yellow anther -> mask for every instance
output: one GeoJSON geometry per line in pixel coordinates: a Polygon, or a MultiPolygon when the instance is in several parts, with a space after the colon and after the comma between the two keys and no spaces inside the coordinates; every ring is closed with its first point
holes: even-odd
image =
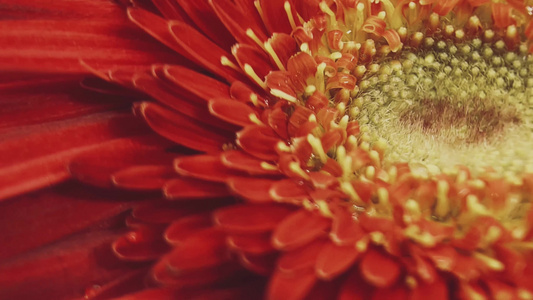
{"type": "Polygon", "coordinates": [[[486,266],[495,271],[502,271],[505,269],[505,265],[503,263],[496,259],[488,256],[479,252],[475,252],[473,255],[475,258],[483,262],[486,266]]]}
{"type": "Polygon", "coordinates": [[[245,32],[247,36],[251,39],[258,45],[263,49],[265,49],[264,46],[263,42],[262,42],[251,28],[248,28],[245,32]]]}
{"type": "Polygon", "coordinates": [[[308,142],[311,146],[314,154],[317,155],[322,163],[326,163],[328,158],[327,154],[326,154],[320,139],[311,134],[308,134],[307,139],[308,142]]]}
{"type": "Polygon", "coordinates": [[[252,113],[249,116],[249,120],[255,124],[259,125],[263,125],[263,122],[260,120],[259,119],[256,114],[252,113]]]}
{"type": "Polygon", "coordinates": [[[293,172],[298,175],[302,178],[306,180],[309,180],[309,174],[301,168],[301,167],[299,163],[294,161],[289,163],[289,169],[293,172]]]}
{"type": "Polygon", "coordinates": [[[235,70],[240,71],[240,68],[236,65],[230,60],[225,56],[221,56],[221,57],[220,61],[221,65],[229,67],[235,70]]]}
{"type": "Polygon", "coordinates": [[[264,89],[266,90],[267,89],[267,85],[266,84],[257,74],[249,64],[245,64],[244,66],[244,70],[246,74],[260,86],[264,89]]]}
{"type": "Polygon", "coordinates": [[[348,181],[341,181],[340,186],[341,190],[348,196],[353,203],[359,206],[364,206],[365,204],[361,199],[355,190],[352,184],[348,181]]]}
{"type": "Polygon", "coordinates": [[[277,147],[280,151],[287,152],[292,152],[290,147],[283,142],[281,141],[277,143],[277,147]]]}
{"type": "Polygon", "coordinates": [[[441,180],[437,182],[437,195],[436,204],[434,209],[434,213],[436,217],[441,218],[443,218],[447,216],[450,210],[450,205],[449,201],[448,196],[449,189],[450,187],[447,181],[441,180]]]}
{"type": "Polygon", "coordinates": [[[264,161],[260,163],[261,168],[267,170],[271,170],[273,171],[278,170],[278,167],[274,165],[267,162],[264,162],[264,161]]]}
{"type": "Polygon", "coordinates": [[[282,91],[277,89],[271,89],[270,92],[273,96],[278,97],[292,103],[297,103],[298,101],[298,99],[297,98],[282,91]]]}
{"type": "Polygon", "coordinates": [[[291,6],[289,1],[285,1],[284,4],[284,9],[286,13],[290,24],[292,29],[294,29],[296,28],[296,24],[292,12],[291,6]]]}
{"type": "Polygon", "coordinates": [[[280,70],[284,71],[286,70],[285,67],[279,58],[277,54],[274,50],[270,42],[268,41],[267,40],[264,44],[264,48],[267,53],[271,56],[274,61],[276,65],[280,70]]]}

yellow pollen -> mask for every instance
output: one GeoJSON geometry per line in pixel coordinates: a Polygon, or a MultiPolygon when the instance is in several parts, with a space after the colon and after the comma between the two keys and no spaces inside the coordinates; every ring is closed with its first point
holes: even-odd
{"type": "Polygon", "coordinates": [[[290,163],[289,164],[289,169],[301,177],[306,180],[308,180],[310,179],[308,173],[303,170],[298,162],[294,162],[294,161],[290,163]]]}
{"type": "Polygon", "coordinates": [[[323,148],[323,146],[321,142],[318,138],[311,134],[308,134],[307,139],[308,142],[311,146],[314,154],[317,155],[322,163],[326,163],[328,158],[328,157],[323,148]]]}
{"type": "Polygon", "coordinates": [[[450,208],[450,204],[447,195],[449,191],[449,183],[443,180],[439,180],[437,184],[437,196],[436,203],[434,211],[434,214],[439,218],[443,218],[447,216],[449,212],[450,208]]]}
{"type": "Polygon", "coordinates": [[[278,167],[274,165],[267,162],[264,162],[264,161],[260,163],[261,168],[262,168],[266,170],[271,170],[273,171],[278,170],[278,167]]]}
{"type": "Polygon", "coordinates": [[[378,205],[381,206],[386,207],[390,205],[389,200],[389,194],[386,188],[378,188],[377,192],[378,198],[378,205]]]}
{"type": "Polygon", "coordinates": [[[258,45],[263,49],[265,49],[263,43],[258,37],[255,33],[251,28],[248,28],[245,33],[251,39],[258,45]]]}
{"type": "Polygon", "coordinates": [[[276,64],[276,65],[280,70],[284,71],[286,70],[285,67],[279,58],[277,54],[274,50],[270,42],[268,41],[264,43],[264,48],[266,52],[270,55],[276,64]]]}
{"type": "Polygon", "coordinates": [[[421,212],[420,207],[417,201],[413,199],[408,199],[405,204],[406,212],[409,214],[404,216],[404,220],[406,219],[410,222],[419,220],[421,216],[421,212]]]}
{"type": "Polygon", "coordinates": [[[532,300],[533,298],[533,294],[530,292],[524,289],[519,289],[518,292],[518,297],[523,300],[532,300]]]}
{"type": "Polygon", "coordinates": [[[369,153],[370,158],[375,166],[379,168],[381,166],[381,162],[379,154],[376,150],[371,150],[369,153]]]}
{"type": "Polygon", "coordinates": [[[484,242],[488,245],[492,244],[497,241],[500,237],[502,233],[501,229],[499,227],[495,226],[491,226],[484,237],[484,242]]]}
{"type": "Polygon", "coordinates": [[[371,166],[370,166],[366,168],[365,175],[367,179],[372,180],[374,179],[376,172],[376,171],[375,167],[371,166]]]}
{"type": "Polygon", "coordinates": [[[385,237],[383,233],[378,231],[374,231],[374,232],[369,233],[370,238],[373,243],[378,245],[382,245],[386,243],[385,237]]]}
{"type": "Polygon", "coordinates": [[[329,16],[329,21],[328,23],[330,27],[336,28],[337,26],[337,22],[335,13],[331,10],[325,1],[321,1],[323,2],[320,2],[319,6],[322,11],[329,16]]]}
{"type": "Polygon", "coordinates": [[[322,200],[320,200],[316,202],[318,206],[318,208],[322,216],[329,217],[329,218],[333,216],[333,215],[326,201],[322,200]]]}
{"type": "Polygon", "coordinates": [[[437,243],[435,239],[432,235],[427,232],[421,232],[420,228],[418,226],[414,225],[409,225],[404,231],[405,235],[414,241],[418,243],[423,246],[430,248],[435,246],[437,243]]]}
{"type": "Polygon", "coordinates": [[[475,258],[483,262],[486,266],[495,271],[502,271],[505,269],[505,265],[501,262],[498,260],[488,256],[479,252],[472,253],[475,258]]]}
{"type": "Polygon", "coordinates": [[[311,122],[317,123],[315,122],[317,122],[316,115],[312,114],[308,117],[308,121],[311,122]]]}
{"type": "Polygon", "coordinates": [[[303,52],[310,54],[311,54],[308,43],[302,43],[300,46],[300,50],[303,52]]]}
{"type": "Polygon", "coordinates": [[[315,75],[316,82],[316,86],[319,91],[324,92],[325,90],[324,72],[326,67],[326,63],[322,62],[317,67],[317,69],[315,75]]]}
{"type": "Polygon", "coordinates": [[[486,300],[486,297],[480,294],[474,290],[474,289],[467,285],[465,285],[464,288],[465,292],[468,294],[468,298],[472,300],[486,300]]]}
{"type": "Polygon", "coordinates": [[[340,187],[343,192],[349,196],[351,201],[355,204],[359,206],[364,206],[365,204],[361,199],[350,182],[346,181],[344,181],[340,183],[340,187]]]}
{"type": "Polygon", "coordinates": [[[250,100],[254,106],[258,106],[259,102],[258,103],[258,98],[257,94],[253,93],[251,94],[250,95],[250,100]]]}
{"type": "Polygon", "coordinates": [[[260,86],[264,89],[266,90],[267,89],[267,85],[266,84],[257,74],[249,64],[245,64],[244,66],[244,70],[247,75],[251,78],[260,86]]]}
{"type": "MultiPolygon", "coordinates": [[[[337,51],[332,53],[329,56],[331,59],[336,60],[340,59],[342,57],[342,53],[337,51]]],[[[340,42],[339,45],[342,50],[342,42],[340,42]]]]}
{"type": "Polygon", "coordinates": [[[366,19],[364,14],[365,6],[362,2],[359,2],[356,7],[356,22],[354,22],[354,26],[353,30],[354,34],[361,29],[364,23],[365,19],[366,19]]]}
{"type": "Polygon", "coordinates": [[[306,86],[305,90],[305,94],[306,96],[310,96],[317,90],[315,85],[310,85],[306,86]]]}
{"type": "Polygon", "coordinates": [[[406,284],[408,288],[413,289],[417,287],[417,281],[413,276],[407,275],[405,279],[405,284],[406,284]]]}
{"type": "Polygon", "coordinates": [[[258,125],[263,125],[263,122],[260,120],[258,118],[256,114],[251,113],[249,116],[249,120],[254,123],[258,125]]]}
{"type": "Polygon", "coordinates": [[[341,103],[338,104],[337,107],[336,107],[340,114],[344,115],[345,114],[346,106],[345,104],[341,102],[341,103]]]}
{"type": "Polygon", "coordinates": [[[282,91],[277,89],[271,89],[270,92],[272,95],[288,101],[292,103],[297,103],[298,101],[298,99],[297,98],[282,91]]]}
{"type": "Polygon", "coordinates": [[[356,242],[355,247],[357,251],[361,252],[365,252],[367,250],[369,242],[369,238],[365,236],[365,237],[360,240],[356,242]]]}
{"type": "Polygon", "coordinates": [[[238,71],[240,71],[239,67],[236,65],[230,60],[225,56],[221,56],[221,57],[220,61],[223,66],[226,66],[238,71]]]}
{"type": "Polygon", "coordinates": [[[479,202],[478,197],[474,195],[468,195],[466,199],[467,206],[470,212],[471,212],[476,215],[490,215],[490,214],[486,207],[480,203],[479,202]]]}
{"type": "Polygon", "coordinates": [[[296,27],[296,25],[293,14],[292,13],[291,5],[290,5],[289,1],[285,1],[284,4],[284,9],[286,13],[290,24],[292,29],[295,29],[296,27]]]}
{"type": "Polygon", "coordinates": [[[287,152],[291,152],[291,148],[283,142],[281,140],[279,143],[278,141],[277,147],[280,151],[287,152]]]}

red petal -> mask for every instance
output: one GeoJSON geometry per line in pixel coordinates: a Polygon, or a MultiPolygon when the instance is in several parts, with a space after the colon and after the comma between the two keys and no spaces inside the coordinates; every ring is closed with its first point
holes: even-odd
{"type": "Polygon", "coordinates": [[[3,20],[0,24],[0,42],[3,46],[0,52],[0,65],[3,70],[19,70],[24,71],[86,73],[89,71],[79,62],[82,60],[92,65],[107,69],[117,65],[128,66],[148,65],[156,61],[172,63],[187,62],[156,43],[138,37],[140,32],[119,18],[118,20],[25,20],[21,21],[13,20],[3,20]]]}
{"type": "Polygon", "coordinates": [[[272,276],[269,285],[267,295],[267,300],[275,300],[279,299],[292,300],[303,300],[315,284],[317,280],[315,274],[311,271],[298,274],[287,274],[281,271],[276,271],[272,276]]]}
{"type": "Polygon", "coordinates": [[[244,129],[237,133],[237,142],[240,147],[245,151],[250,154],[258,158],[266,160],[277,160],[278,156],[276,151],[277,145],[281,140],[275,136],[271,129],[265,126],[248,126],[244,128],[244,129]]]}
{"type": "Polygon", "coordinates": [[[133,165],[154,164],[160,165],[163,164],[170,165],[174,155],[165,152],[165,147],[160,146],[161,144],[158,136],[152,137],[148,136],[111,141],[101,146],[98,152],[97,151],[80,154],[73,158],[69,166],[69,170],[73,177],[84,182],[103,187],[109,187],[113,186],[112,180],[112,175],[119,170],[127,168],[133,165]]]}
{"type": "Polygon", "coordinates": [[[275,250],[272,245],[270,235],[231,235],[227,237],[227,243],[229,247],[238,251],[249,254],[257,255],[269,253],[275,250]]]}
{"type": "Polygon", "coordinates": [[[171,200],[179,200],[196,199],[213,198],[229,196],[230,194],[226,185],[214,182],[207,181],[190,178],[179,178],[168,181],[164,186],[163,191],[165,196],[171,200]]]}
{"type": "MultiPolygon", "coordinates": [[[[106,222],[113,221],[112,218],[131,208],[139,198],[129,193],[119,193],[95,189],[80,184],[70,183],[42,190],[37,193],[22,195],[0,203],[0,228],[10,229],[0,231],[0,260],[41,246],[66,237],[91,226],[106,222]]],[[[118,222],[123,223],[122,216],[118,222]]]]}
{"type": "Polygon", "coordinates": [[[330,242],[324,246],[317,258],[315,269],[318,277],[325,280],[331,280],[347,270],[355,263],[356,259],[360,256],[361,252],[355,249],[354,245],[342,246],[338,246],[331,242],[330,242]]]}
{"type": "Polygon", "coordinates": [[[248,45],[238,44],[232,47],[232,53],[243,70],[246,64],[250,65],[254,71],[259,77],[262,81],[271,71],[277,70],[279,68],[274,68],[265,52],[259,50],[255,47],[248,45]]]}
{"type": "Polygon", "coordinates": [[[286,66],[290,58],[299,51],[298,46],[295,41],[290,35],[282,33],[276,32],[270,37],[268,41],[271,45],[274,51],[277,55],[283,65],[286,66]]]}
{"type": "Polygon", "coordinates": [[[323,217],[316,212],[311,212],[301,209],[284,218],[274,231],[272,239],[274,246],[279,249],[292,249],[308,243],[318,237],[325,235],[331,224],[331,221],[323,217]]]}
{"type": "Polygon", "coordinates": [[[424,283],[420,284],[413,290],[409,299],[414,300],[422,300],[426,299],[445,300],[449,299],[449,289],[446,283],[443,279],[439,277],[436,281],[430,284],[426,284],[424,283]]]}
{"type": "Polygon", "coordinates": [[[188,156],[176,159],[174,165],[179,174],[209,181],[222,182],[226,182],[231,177],[242,175],[242,174],[234,170],[225,167],[218,156],[202,155],[198,155],[194,156],[188,156]]]}
{"type": "Polygon", "coordinates": [[[227,30],[215,13],[215,12],[207,1],[198,1],[176,0],[182,9],[186,12],[188,16],[203,33],[223,49],[229,49],[235,42],[234,38],[227,30]]]}
{"type": "Polygon", "coordinates": [[[267,39],[262,27],[256,25],[254,20],[238,7],[230,1],[226,0],[213,0],[209,2],[219,18],[240,44],[255,44],[255,41],[246,35],[247,29],[252,29],[261,42],[267,39]]]}
{"type": "Polygon", "coordinates": [[[206,126],[183,115],[165,109],[153,103],[143,102],[139,107],[140,112],[150,127],[161,135],[179,144],[196,150],[215,153],[219,152],[223,144],[230,142],[229,137],[223,136],[214,132],[206,126]],[[182,129],[187,127],[187,131],[182,129]]]}
{"type": "Polygon", "coordinates": [[[161,189],[168,179],[176,177],[177,175],[172,167],[151,165],[147,165],[145,166],[136,166],[121,170],[112,175],[112,180],[114,184],[122,188],[140,190],[157,190],[161,189]]]}
{"type": "Polygon", "coordinates": [[[182,218],[176,221],[169,225],[165,231],[164,236],[165,240],[169,243],[173,245],[178,245],[182,244],[185,240],[199,232],[212,226],[211,213],[204,213],[206,214],[195,215],[187,217],[182,218]]]}
{"type": "Polygon", "coordinates": [[[166,261],[171,271],[179,273],[219,265],[228,261],[229,258],[225,244],[225,235],[221,232],[213,228],[198,232],[198,233],[184,240],[182,244],[178,246],[166,256],[166,261]]]}
{"type": "Polygon", "coordinates": [[[229,95],[229,89],[228,85],[210,77],[184,67],[171,65],[166,65],[164,68],[166,78],[176,85],[186,90],[200,98],[207,101],[213,98],[229,95]]]}
{"type": "Polygon", "coordinates": [[[286,179],[282,180],[279,180],[271,187],[270,192],[271,197],[275,200],[280,202],[300,204],[301,202],[310,198],[309,194],[303,185],[299,183],[292,179],[286,179]]]}
{"type": "Polygon", "coordinates": [[[280,258],[277,263],[277,269],[282,272],[288,273],[292,273],[300,271],[304,269],[310,268],[315,265],[317,258],[319,254],[326,244],[327,240],[323,239],[318,239],[311,243],[303,246],[297,249],[284,253],[280,258]]]}
{"type": "Polygon", "coordinates": [[[159,257],[165,253],[170,249],[169,245],[162,239],[162,230],[159,228],[151,228],[145,226],[127,234],[114,242],[112,247],[117,256],[123,259],[134,261],[142,261],[151,260],[159,257]]]}
{"type": "MultiPolygon", "coordinates": [[[[285,0],[260,0],[259,3],[260,3],[263,19],[264,22],[267,28],[271,33],[280,32],[289,34],[293,30],[289,22],[288,16],[284,8],[285,0]]],[[[292,15],[296,26],[300,25],[299,19],[297,16],[297,12],[292,4],[291,9],[292,15]]]]}
{"type": "Polygon", "coordinates": [[[243,253],[238,253],[239,263],[247,269],[258,274],[265,276],[269,276],[274,270],[275,264],[279,255],[276,253],[268,255],[255,255],[243,253]]]}
{"type": "Polygon", "coordinates": [[[263,161],[255,158],[247,154],[242,151],[235,151],[225,151],[221,156],[222,163],[226,166],[230,168],[245,172],[252,175],[270,175],[279,174],[279,170],[275,169],[264,168],[262,165],[263,161]]]}
{"type": "Polygon", "coordinates": [[[233,177],[228,180],[228,186],[236,193],[247,201],[255,203],[268,202],[272,202],[273,200],[270,194],[270,190],[272,186],[277,180],[256,178],[240,177],[233,177]]]}
{"type": "Polygon", "coordinates": [[[370,299],[373,293],[373,288],[365,283],[366,282],[362,279],[358,269],[354,268],[349,274],[347,278],[345,279],[340,291],[338,298],[340,300],[366,300],[370,299]]]}
{"type": "Polygon", "coordinates": [[[120,140],[120,138],[143,133],[142,127],[129,114],[115,113],[105,113],[85,117],[36,127],[29,127],[4,134],[0,139],[0,179],[0,198],[4,198],[59,182],[70,177],[67,167],[68,163],[73,157],[82,153],[98,152],[112,145],[107,141],[112,141],[113,145],[128,143],[126,139],[120,140]]]}
{"type": "Polygon", "coordinates": [[[370,249],[363,258],[360,265],[361,274],[365,280],[376,287],[383,288],[392,286],[399,278],[401,271],[400,264],[395,259],[376,250],[370,249]]]}
{"type": "Polygon", "coordinates": [[[273,204],[259,205],[235,205],[217,210],[214,214],[214,222],[225,231],[236,233],[256,233],[269,231],[275,228],[281,220],[283,220],[291,211],[291,209],[285,206],[273,204]]]}
{"type": "Polygon", "coordinates": [[[247,105],[243,103],[236,100],[230,99],[219,98],[209,101],[209,109],[210,113],[219,118],[229,123],[243,127],[255,124],[250,117],[255,116],[257,120],[259,118],[254,109],[247,105]]]}
{"type": "Polygon", "coordinates": [[[172,34],[179,44],[184,50],[185,55],[193,57],[209,70],[223,77],[230,82],[237,80],[243,80],[244,76],[233,69],[229,67],[226,67],[221,64],[221,58],[225,57],[231,61],[231,55],[206,38],[206,37],[187,24],[177,21],[170,21],[170,29],[172,34]]]}

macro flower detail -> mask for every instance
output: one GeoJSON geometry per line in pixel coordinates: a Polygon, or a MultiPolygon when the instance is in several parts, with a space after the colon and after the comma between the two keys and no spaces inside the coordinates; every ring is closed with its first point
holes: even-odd
{"type": "MultiPolygon", "coordinates": [[[[125,221],[129,231],[111,242],[112,251],[133,273],[97,284],[84,293],[87,300],[121,296],[125,299],[185,298],[190,299],[250,299],[533,299],[532,221],[530,203],[533,185],[531,110],[532,10],[530,1],[391,1],[297,1],[258,0],[164,1],[155,0],[109,5],[109,9],[123,9],[129,21],[113,40],[99,35],[108,28],[95,21],[94,37],[128,47],[121,52],[113,43],[107,51],[116,59],[84,52],[62,58],[69,51],[51,47],[51,53],[37,58],[45,72],[56,71],[46,57],[61,63],[58,73],[91,74],[82,83],[86,89],[127,100],[100,110],[113,110],[78,126],[61,128],[57,141],[76,132],[87,132],[88,139],[70,138],[60,146],[70,150],[47,158],[40,174],[32,174],[31,180],[21,180],[40,161],[21,166],[0,190],[2,197],[13,196],[72,178],[104,191],[118,189],[135,192],[136,201],[109,210],[132,209],[125,221]],[[132,38],[131,31],[140,29],[152,37],[132,38]],[[119,110],[131,104],[134,117],[119,110]],[[108,119],[117,122],[116,130],[107,129],[108,119]]],[[[26,62],[23,51],[2,68],[30,71],[39,69],[26,62]]],[[[62,22],[40,21],[61,37],[62,22]]],[[[33,145],[30,139],[6,147],[9,151],[33,145]]],[[[43,150],[56,153],[53,145],[43,150]]],[[[21,48],[34,46],[19,43],[21,48]]]]}

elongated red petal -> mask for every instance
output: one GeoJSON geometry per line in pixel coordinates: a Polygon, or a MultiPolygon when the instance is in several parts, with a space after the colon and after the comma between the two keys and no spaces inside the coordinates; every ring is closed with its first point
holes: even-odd
{"type": "Polygon", "coordinates": [[[230,177],[242,175],[240,172],[225,167],[218,156],[202,155],[198,155],[194,156],[189,156],[180,158],[175,161],[174,165],[176,169],[180,174],[210,181],[221,182],[227,181],[230,177]]]}
{"type": "Polygon", "coordinates": [[[277,270],[287,273],[295,273],[304,269],[311,268],[315,266],[319,254],[327,243],[327,239],[318,239],[311,243],[297,249],[287,252],[282,255],[278,261],[277,266],[277,270]]]}
{"type": "Polygon", "coordinates": [[[182,218],[172,223],[166,228],[164,236],[165,240],[169,243],[173,245],[177,245],[181,244],[188,238],[199,232],[212,226],[211,213],[205,213],[203,214],[194,215],[182,218]]]}
{"type": "Polygon", "coordinates": [[[177,175],[172,167],[168,166],[148,165],[136,166],[127,168],[114,173],[111,178],[112,182],[117,186],[128,189],[143,190],[156,190],[161,189],[170,178],[178,177],[177,175]]]}
{"type": "Polygon", "coordinates": [[[225,231],[236,233],[257,233],[270,231],[276,227],[279,222],[285,218],[292,210],[287,206],[272,204],[266,204],[264,205],[236,205],[217,210],[214,214],[214,222],[225,231]]]}
{"type": "Polygon", "coordinates": [[[225,244],[225,235],[221,232],[213,228],[210,228],[196,234],[184,240],[182,244],[176,247],[166,258],[167,263],[172,272],[184,272],[219,265],[229,260],[229,256],[225,244]]]}
{"type": "Polygon", "coordinates": [[[161,135],[179,144],[193,149],[210,153],[211,152],[215,153],[221,150],[223,144],[229,142],[229,138],[216,133],[211,130],[206,126],[181,114],[165,109],[153,103],[145,102],[139,105],[139,109],[149,126],[161,135]],[[182,129],[187,128],[187,130],[182,129]]]}
{"type": "Polygon", "coordinates": [[[354,263],[361,253],[355,249],[354,245],[343,246],[339,246],[329,241],[321,250],[317,257],[315,268],[317,276],[322,279],[329,280],[334,278],[350,268],[354,263]]]}
{"type": "Polygon", "coordinates": [[[238,251],[245,253],[257,255],[272,252],[275,250],[271,243],[270,235],[260,234],[262,235],[231,235],[227,237],[227,243],[229,247],[238,251]]]}
{"type": "Polygon", "coordinates": [[[236,125],[245,127],[246,126],[255,124],[253,120],[259,120],[259,117],[255,111],[248,105],[243,103],[236,100],[230,99],[219,98],[209,101],[209,111],[215,116],[229,123],[236,125]]]}
{"type": "Polygon", "coordinates": [[[272,186],[277,180],[255,178],[241,177],[233,177],[228,180],[228,186],[236,193],[241,196],[247,201],[256,203],[267,202],[272,202],[273,200],[270,194],[270,190],[272,186]]]}
{"type": "Polygon", "coordinates": [[[162,229],[155,227],[153,228],[145,226],[128,233],[114,242],[112,247],[116,255],[121,258],[132,261],[147,261],[155,259],[159,257],[170,249],[169,245],[162,239],[162,229]]]}
{"type": "Polygon", "coordinates": [[[242,148],[245,151],[251,155],[261,159],[268,160],[276,160],[279,156],[276,151],[277,144],[282,141],[277,137],[275,136],[271,129],[265,126],[247,126],[241,131],[237,133],[237,142],[242,148]]]}
{"type": "Polygon", "coordinates": [[[164,185],[163,192],[168,199],[175,200],[200,199],[230,196],[230,192],[225,184],[191,178],[183,177],[170,180],[164,185]]]}
{"type": "Polygon", "coordinates": [[[265,165],[266,162],[251,156],[247,154],[242,151],[234,151],[225,151],[221,156],[222,163],[226,166],[233,169],[245,172],[252,175],[272,175],[279,174],[279,172],[275,166],[271,165],[265,165]]]}
{"type": "Polygon", "coordinates": [[[277,271],[272,275],[268,289],[267,299],[270,300],[284,299],[289,300],[303,300],[305,297],[316,283],[317,279],[315,275],[312,271],[309,271],[297,274],[286,274],[282,271],[277,271]]]}
{"type": "Polygon", "coordinates": [[[360,265],[361,273],[364,279],[371,284],[379,288],[391,287],[397,280],[400,275],[401,268],[398,262],[391,257],[388,256],[375,249],[370,249],[365,255],[362,260],[360,265]]]}
{"type": "Polygon", "coordinates": [[[278,225],[274,231],[272,239],[274,246],[279,249],[293,249],[309,242],[320,236],[324,236],[331,223],[329,220],[321,216],[317,213],[309,212],[303,209],[300,209],[283,219],[283,221],[278,225]]]}
{"type": "Polygon", "coordinates": [[[203,35],[187,24],[177,21],[170,21],[170,29],[172,34],[179,44],[184,50],[184,55],[188,56],[192,56],[203,66],[209,70],[231,82],[237,80],[243,80],[244,76],[233,69],[229,67],[224,67],[221,63],[222,56],[231,61],[231,55],[209,40],[203,35]]]}

